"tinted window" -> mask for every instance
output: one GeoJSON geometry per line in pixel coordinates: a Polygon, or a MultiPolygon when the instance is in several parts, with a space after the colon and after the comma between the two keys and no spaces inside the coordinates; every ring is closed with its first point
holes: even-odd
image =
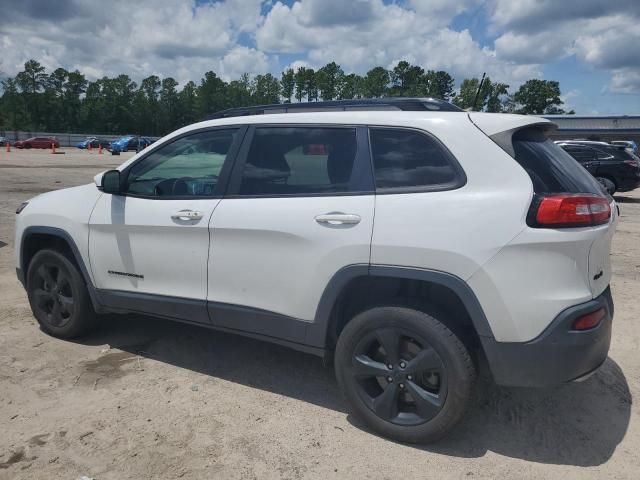
{"type": "Polygon", "coordinates": [[[128,175],[128,193],[159,197],[168,196],[209,196],[217,194],[216,188],[221,170],[237,131],[238,130],[219,130],[203,132],[181,138],[161,147],[133,166],[128,175]]]}
{"type": "Polygon", "coordinates": [[[451,184],[456,181],[457,175],[450,156],[437,141],[424,134],[408,130],[375,128],[370,130],[370,138],[377,188],[408,187],[433,186],[451,184]]]}
{"type": "Polygon", "coordinates": [[[602,190],[598,182],[572,157],[560,147],[547,138],[545,134],[539,129],[524,129],[515,133],[512,138],[512,142],[516,160],[528,173],[533,183],[534,191],[538,193],[590,193],[601,194],[602,190]]]}
{"type": "Polygon", "coordinates": [[[278,127],[265,127],[256,129],[243,171],[239,195],[279,195],[336,193],[353,191],[350,184],[356,152],[356,131],[352,128],[279,127],[278,127]]]}

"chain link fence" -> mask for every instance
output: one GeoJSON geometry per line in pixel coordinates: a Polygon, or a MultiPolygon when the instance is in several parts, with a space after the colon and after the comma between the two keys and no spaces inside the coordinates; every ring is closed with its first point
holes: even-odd
{"type": "MultiPolygon", "coordinates": [[[[57,139],[61,147],[73,147],[82,141],[90,137],[96,138],[110,142],[122,137],[124,135],[108,135],[84,133],[58,133],[35,131],[0,131],[0,137],[5,137],[8,141],[12,143],[18,140],[24,140],[33,137],[51,137],[57,139]]],[[[154,142],[161,137],[156,137],[141,135],[141,137],[147,138],[153,142],[154,142]]]]}

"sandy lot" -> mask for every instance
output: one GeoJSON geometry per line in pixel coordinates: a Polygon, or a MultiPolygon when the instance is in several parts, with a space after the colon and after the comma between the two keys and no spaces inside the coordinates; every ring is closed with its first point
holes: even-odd
{"type": "Polygon", "coordinates": [[[19,203],[42,192],[90,182],[94,174],[129,158],[68,150],[66,155],[51,155],[48,151],[0,153],[0,479],[76,479],[83,475],[94,479],[200,478],[366,478],[385,479],[408,478],[638,478],[640,474],[640,410],[631,400],[640,393],[640,192],[618,196],[622,217],[613,247],[613,291],[616,309],[611,355],[601,370],[585,382],[547,390],[496,388],[486,377],[477,384],[475,405],[457,429],[440,444],[421,447],[402,445],[374,436],[349,414],[332,375],[317,358],[253,340],[156,319],[127,316],[107,317],[98,333],[74,342],[53,339],[41,332],[31,314],[25,294],[15,277],[13,258],[14,210],[19,203]]]}

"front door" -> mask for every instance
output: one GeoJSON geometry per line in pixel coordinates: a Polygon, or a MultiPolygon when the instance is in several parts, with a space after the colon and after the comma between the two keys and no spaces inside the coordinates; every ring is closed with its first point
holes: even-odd
{"type": "Polygon", "coordinates": [[[234,168],[229,194],[220,202],[211,219],[212,239],[209,261],[209,293],[211,321],[218,326],[254,332],[300,342],[304,341],[305,328],[314,318],[322,293],[334,274],[347,265],[368,265],[375,204],[366,130],[362,127],[310,126],[290,126],[273,125],[251,127],[234,168]]]}
{"type": "Polygon", "coordinates": [[[229,167],[241,138],[241,131],[235,127],[202,131],[168,141],[122,171],[124,195],[105,194],[100,197],[90,219],[89,253],[92,272],[103,303],[112,306],[198,321],[208,322],[205,305],[207,292],[207,263],[209,252],[209,221],[221,197],[224,173],[229,167]]]}

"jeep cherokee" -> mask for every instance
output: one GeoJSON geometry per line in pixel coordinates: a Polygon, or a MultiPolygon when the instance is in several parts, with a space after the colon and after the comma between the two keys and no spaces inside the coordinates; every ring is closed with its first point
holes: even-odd
{"type": "Polygon", "coordinates": [[[546,386],[579,379],[597,369],[608,356],[613,312],[609,250],[617,219],[615,204],[588,172],[545,135],[553,125],[537,117],[450,111],[378,111],[373,110],[236,116],[197,123],[173,132],[113,170],[96,175],[94,184],[45,193],[20,206],[16,219],[15,262],[35,316],[44,332],[67,339],[88,332],[102,312],[138,312],[256,337],[332,359],[338,381],[353,411],[378,433],[405,442],[432,442],[447,433],[469,407],[479,359],[484,357],[497,385],[546,386]]]}

